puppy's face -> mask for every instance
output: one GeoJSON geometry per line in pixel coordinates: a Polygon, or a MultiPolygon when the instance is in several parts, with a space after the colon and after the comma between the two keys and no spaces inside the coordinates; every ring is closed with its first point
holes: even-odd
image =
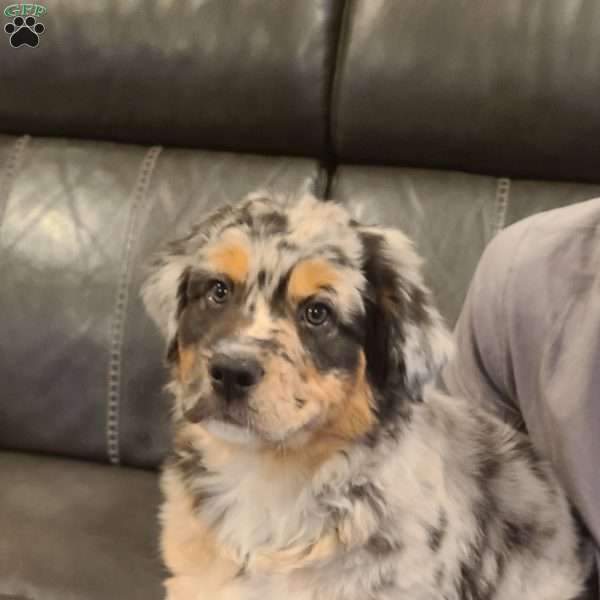
{"type": "Polygon", "coordinates": [[[239,429],[267,443],[306,443],[316,435],[351,441],[373,430],[396,405],[419,398],[424,384],[433,377],[443,357],[443,331],[437,313],[431,308],[417,270],[417,260],[407,240],[399,232],[361,228],[341,207],[309,197],[290,207],[264,196],[251,198],[236,207],[219,210],[188,237],[173,243],[160,257],[144,291],[147,308],[167,336],[178,405],[176,410],[180,418],[220,425],[222,431],[239,429]]]}

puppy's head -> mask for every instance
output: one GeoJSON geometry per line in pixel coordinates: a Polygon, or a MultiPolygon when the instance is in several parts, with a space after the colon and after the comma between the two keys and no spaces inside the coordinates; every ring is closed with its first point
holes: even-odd
{"type": "Polygon", "coordinates": [[[169,244],[157,258],[142,291],[147,310],[168,340],[167,358],[172,367],[177,417],[204,422],[223,432],[240,432],[266,443],[304,443],[318,435],[343,440],[358,439],[388,421],[407,413],[405,409],[422,398],[424,386],[433,380],[444,362],[448,348],[446,332],[419,274],[419,261],[408,239],[398,231],[358,225],[341,206],[307,197],[290,206],[267,195],[252,195],[237,206],[221,208],[195,227],[190,235],[169,244]]]}

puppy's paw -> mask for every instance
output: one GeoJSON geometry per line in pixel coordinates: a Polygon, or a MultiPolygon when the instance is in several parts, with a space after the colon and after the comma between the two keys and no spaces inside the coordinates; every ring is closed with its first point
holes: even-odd
{"type": "Polygon", "coordinates": [[[166,595],[165,600],[202,600],[198,586],[197,578],[181,576],[168,578],[165,582],[166,595]]]}
{"type": "Polygon", "coordinates": [[[193,576],[175,576],[168,579],[164,582],[166,593],[165,600],[244,600],[241,589],[233,583],[218,585],[210,582],[210,576],[207,572],[207,577],[193,576]]]}

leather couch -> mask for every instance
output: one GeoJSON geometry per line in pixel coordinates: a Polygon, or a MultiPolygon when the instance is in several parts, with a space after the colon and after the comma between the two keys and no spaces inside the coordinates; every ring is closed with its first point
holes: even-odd
{"type": "Polygon", "coordinates": [[[0,600],[152,600],[161,598],[162,569],[157,542],[158,466],[168,450],[169,401],[164,393],[163,344],[142,309],[139,293],[144,261],[163,239],[180,234],[212,208],[261,187],[292,194],[305,190],[361,208],[364,220],[398,225],[414,238],[426,262],[426,276],[450,325],[454,323],[478,258],[495,232],[530,213],[600,196],[600,6],[596,0],[461,0],[155,0],[48,0],[38,47],[12,47],[5,33],[0,48],[0,600]]]}

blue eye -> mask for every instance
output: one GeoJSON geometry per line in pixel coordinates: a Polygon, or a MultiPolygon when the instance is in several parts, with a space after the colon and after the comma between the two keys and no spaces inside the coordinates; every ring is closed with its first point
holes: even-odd
{"type": "Polygon", "coordinates": [[[330,310],[328,306],[321,302],[312,302],[305,307],[304,316],[308,323],[313,326],[320,326],[326,323],[330,316],[330,310]]]}
{"type": "Polygon", "coordinates": [[[220,305],[224,304],[228,299],[231,291],[229,286],[224,282],[220,280],[215,280],[209,287],[207,295],[209,301],[220,305]]]}

